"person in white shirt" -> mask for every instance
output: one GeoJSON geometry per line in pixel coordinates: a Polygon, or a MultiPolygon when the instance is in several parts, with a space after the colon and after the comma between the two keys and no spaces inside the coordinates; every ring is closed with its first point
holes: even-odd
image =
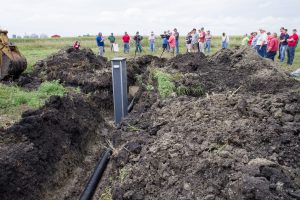
{"type": "Polygon", "coordinates": [[[266,31],[263,29],[258,30],[260,31],[260,35],[258,37],[256,45],[256,50],[258,54],[262,57],[266,57],[267,50],[267,46],[268,38],[266,31]]]}
{"type": "Polygon", "coordinates": [[[226,35],[226,33],[223,33],[222,36],[222,49],[227,49],[229,44],[229,36],[226,35]]]}
{"type": "Polygon", "coordinates": [[[149,37],[150,51],[153,53],[155,50],[155,35],[153,31],[152,31],[149,37]]]}

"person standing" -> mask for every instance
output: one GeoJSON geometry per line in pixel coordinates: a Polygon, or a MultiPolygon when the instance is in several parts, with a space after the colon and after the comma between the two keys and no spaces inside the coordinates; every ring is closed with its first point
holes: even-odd
{"type": "Polygon", "coordinates": [[[80,42],[76,41],[73,46],[74,49],[79,50],[80,46],[80,42]]]}
{"type": "Polygon", "coordinates": [[[116,40],[116,39],[113,34],[112,32],[111,34],[108,38],[108,39],[110,42],[111,53],[112,52],[114,52],[114,44],[116,40]]]}
{"type": "Polygon", "coordinates": [[[199,52],[200,51],[199,48],[198,37],[199,37],[197,32],[195,28],[192,30],[192,48],[193,52],[197,52],[198,51],[199,52]]]}
{"type": "Polygon", "coordinates": [[[142,50],[141,42],[143,38],[139,33],[140,32],[136,32],[136,36],[135,34],[134,39],[136,44],[136,48],[135,52],[140,52],[141,54],[142,50]]]}
{"type": "Polygon", "coordinates": [[[276,55],[279,48],[279,41],[277,37],[277,33],[273,33],[272,36],[271,36],[267,46],[267,51],[266,58],[268,58],[274,61],[274,59],[276,55]]]}
{"type": "Polygon", "coordinates": [[[280,52],[281,46],[281,41],[283,38],[283,33],[284,27],[281,27],[280,30],[279,43],[279,51],[278,58],[280,61],[281,55],[281,50],[280,52]]]}
{"type": "Polygon", "coordinates": [[[280,39],[280,43],[279,56],[280,62],[283,62],[285,58],[286,50],[287,52],[288,41],[287,41],[289,37],[288,32],[287,34],[287,29],[283,29],[282,31],[281,29],[280,39]]]}
{"type": "Polygon", "coordinates": [[[206,35],[205,36],[205,52],[206,50],[209,55],[211,51],[211,41],[212,37],[210,31],[211,30],[208,30],[206,35]]]}
{"type": "Polygon", "coordinates": [[[180,54],[179,53],[179,33],[177,29],[178,28],[174,28],[174,34],[176,42],[176,55],[180,54]]]}
{"type": "Polygon", "coordinates": [[[252,43],[251,44],[252,48],[256,49],[256,47],[257,41],[259,36],[257,32],[254,32],[253,35],[252,43]]]}
{"type": "Polygon", "coordinates": [[[104,48],[104,39],[105,41],[104,37],[101,32],[99,32],[97,37],[96,38],[97,45],[99,49],[99,51],[98,55],[103,56],[104,54],[105,49],[104,48]]]}
{"type": "Polygon", "coordinates": [[[199,40],[198,38],[199,44],[199,48],[200,52],[204,53],[205,43],[205,32],[203,26],[199,31],[199,40]]]}
{"type": "Polygon", "coordinates": [[[167,50],[168,46],[168,41],[167,36],[165,31],[164,34],[161,35],[162,40],[162,44],[163,52],[165,52],[167,50]]]}
{"type": "Polygon", "coordinates": [[[288,44],[287,49],[287,53],[288,59],[287,63],[288,65],[292,65],[293,63],[295,53],[295,49],[297,46],[299,38],[297,34],[297,30],[295,29],[293,29],[293,33],[287,40],[288,44]]]}
{"type": "Polygon", "coordinates": [[[192,35],[191,34],[193,33],[189,32],[186,38],[186,44],[187,52],[190,53],[192,49],[192,35]]]}
{"type": "Polygon", "coordinates": [[[176,39],[173,32],[172,34],[171,32],[170,38],[169,36],[168,42],[170,47],[170,51],[173,55],[174,56],[176,44],[176,39]]]}
{"type": "Polygon", "coordinates": [[[244,38],[242,40],[241,45],[244,46],[248,45],[249,39],[248,34],[245,34],[244,38]]]}
{"type": "Polygon", "coordinates": [[[251,46],[252,44],[252,42],[254,37],[254,33],[252,32],[250,35],[249,41],[248,42],[248,46],[251,46]]]}
{"type": "Polygon", "coordinates": [[[256,47],[257,53],[262,57],[266,57],[267,45],[267,34],[265,30],[261,29],[260,30],[260,34],[257,40],[256,47]]]}
{"type": "Polygon", "coordinates": [[[122,38],[124,46],[124,53],[129,53],[129,47],[130,37],[126,31],[124,35],[122,38]]]}
{"type": "Polygon", "coordinates": [[[227,34],[223,32],[222,35],[222,49],[227,49],[229,44],[229,36],[225,35],[227,34]]]}
{"type": "Polygon", "coordinates": [[[149,37],[150,51],[153,53],[155,50],[155,36],[153,31],[152,31],[149,37]]]}

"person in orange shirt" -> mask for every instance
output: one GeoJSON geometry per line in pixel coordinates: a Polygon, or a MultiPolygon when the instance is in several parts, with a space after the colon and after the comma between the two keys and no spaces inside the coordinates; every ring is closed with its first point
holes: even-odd
{"type": "Polygon", "coordinates": [[[268,58],[274,61],[274,59],[276,55],[279,48],[279,41],[277,37],[277,33],[273,33],[269,40],[267,47],[267,51],[266,58],[268,58]]]}

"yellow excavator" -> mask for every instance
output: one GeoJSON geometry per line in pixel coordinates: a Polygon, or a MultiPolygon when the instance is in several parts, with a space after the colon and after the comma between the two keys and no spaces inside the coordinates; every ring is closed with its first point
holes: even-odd
{"type": "Polygon", "coordinates": [[[10,42],[7,35],[8,31],[0,29],[0,80],[4,80],[8,78],[16,78],[25,70],[27,66],[27,62],[25,57],[21,55],[20,51],[18,50],[17,46],[16,46],[10,42]]]}

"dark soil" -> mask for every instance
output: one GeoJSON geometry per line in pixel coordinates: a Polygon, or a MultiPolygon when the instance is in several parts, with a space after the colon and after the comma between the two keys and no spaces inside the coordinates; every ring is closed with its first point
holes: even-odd
{"type": "MultiPolygon", "coordinates": [[[[62,98],[54,96],[50,98],[49,102],[41,109],[34,111],[28,111],[23,114],[22,120],[8,129],[0,131],[0,150],[0,170],[1,174],[0,179],[0,193],[1,199],[42,199],[46,190],[48,191],[56,188],[67,179],[76,167],[82,165],[83,160],[92,141],[97,140],[103,141],[102,147],[98,149],[100,154],[105,145],[104,135],[101,135],[101,130],[107,128],[101,114],[92,103],[89,103],[84,97],[76,96],[67,96],[62,98]]],[[[80,195],[83,186],[82,184],[80,190],[75,193],[73,197],[80,195]]],[[[83,178],[87,180],[88,176],[83,178]]]]}
{"type": "Polygon", "coordinates": [[[176,57],[166,62],[164,69],[173,74],[181,73],[184,79],[178,81],[185,85],[203,85],[208,93],[206,97],[197,98],[186,96],[178,97],[174,96],[165,100],[161,100],[154,91],[141,93],[141,97],[133,112],[123,123],[120,130],[116,131],[118,138],[114,141],[125,147],[113,158],[113,165],[118,170],[113,170],[109,176],[121,177],[121,171],[126,171],[128,175],[123,181],[116,179],[112,185],[113,199],[185,199],[226,200],[249,199],[257,200],[266,199],[275,200],[280,199],[291,200],[299,199],[300,189],[300,147],[300,96],[299,83],[289,77],[275,64],[268,60],[260,58],[252,49],[244,48],[238,48],[234,50],[221,50],[209,58],[201,54],[187,54],[176,57]]]}
{"type": "Polygon", "coordinates": [[[290,78],[283,72],[279,68],[275,63],[267,59],[263,59],[252,49],[248,47],[243,47],[232,50],[228,49],[222,49],[210,57],[206,57],[202,54],[185,54],[174,58],[167,62],[167,67],[170,72],[177,72],[175,71],[183,72],[183,78],[179,81],[181,85],[194,85],[201,84],[207,93],[217,92],[234,91],[238,89],[239,93],[274,93],[291,89],[296,86],[297,88],[296,80],[290,78]]]}
{"type": "Polygon", "coordinates": [[[78,199],[101,153],[106,145],[106,140],[111,141],[115,149],[109,166],[95,194],[95,199],[100,199],[107,189],[111,189],[113,199],[179,199],[212,200],[296,200],[300,198],[300,84],[287,76],[275,63],[259,57],[251,48],[236,48],[232,50],[221,50],[211,56],[200,54],[186,54],[167,60],[149,56],[128,60],[128,85],[139,85],[140,89],[136,97],[136,104],[133,110],[120,126],[114,127],[107,125],[110,121],[103,118],[103,109],[112,113],[112,106],[107,103],[112,101],[110,64],[104,59],[97,57],[88,49],[77,51],[68,48],[36,64],[35,77],[42,81],[58,79],[66,85],[80,87],[84,93],[92,93],[92,95],[70,95],[62,98],[54,97],[41,109],[24,113],[22,120],[7,130],[0,130],[0,194],[1,199],[78,199]],[[150,72],[153,66],[181,78],[174,80],[175,85],[194,86],[203,86],[207,94],[199,97],[173,95],[165,99],[160,98],[156,88],[151,91],[144,86],[148,84],[157,86],[150,72]]]}

